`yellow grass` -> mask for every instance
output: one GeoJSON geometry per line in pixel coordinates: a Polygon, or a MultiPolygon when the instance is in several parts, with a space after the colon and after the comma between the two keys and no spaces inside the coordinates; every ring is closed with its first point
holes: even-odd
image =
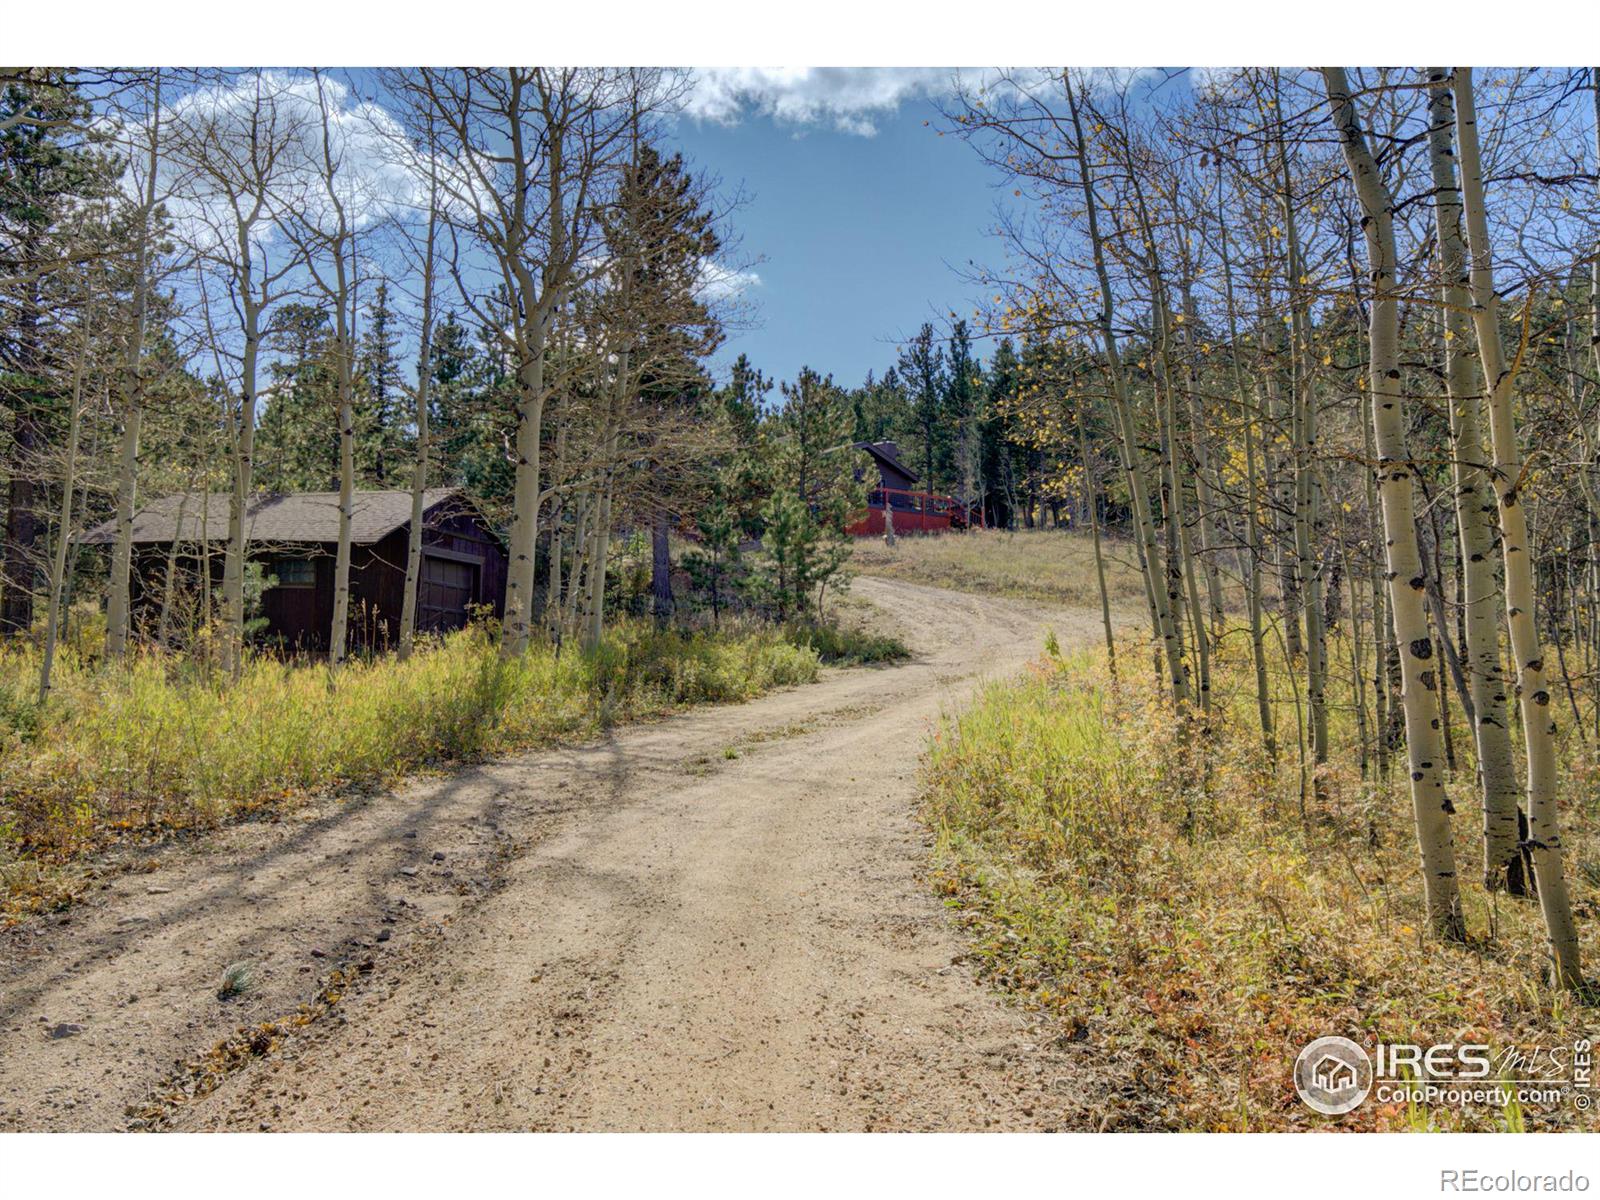
{"type": "Polygon", "coordinates": [[[43,886],[42,867],[69,861],[118,840],[156,838],[292,803],[309,792],[388,782],[421,767],[551,742],[619,720],[656,714],[689,704],[743,700],[775,687],[814,680],[820,651],[782,630],[736,623],[718,632],[660,631],[644,620],[615,624],[600,649],[588,655],[538,644],[519,660],[502,661],[489,631],[479,626],[424,645],[410,660],[352,661],[332,680],[324,667],[255,658],[235,685],[201,676],[187,660],[145,652],[126,668],[106,669],[73,647],[63,656],[48,705],[36,705],[37,651],[23,644],[0,648],[0,900],[10,897],[12,910],[70,899],[43,886]]]}
{"type": "MultiPolygon", "coordinates": [[[[900,537],[892,550],[880,539],[859,539],[855,544],[850,566],[861,573],[956,589],[1035,600],[1043,603],[1097,607],[1100,602],[1091,538],[1085,533],[1051,530],[1016,531],[975,530],[934,536],[900,537]]],[[[1144,589],[1132,543],[1107,539],[1102,542],[1112,608],[1144,609],[1144,589]]]]}
{"type": "MultiPolygon", "coordinates": [[[[1371,1101],[1341,1119],[1318,1116],[1299,1102],[1290,1079],[1299,1048],[1320,1035],[1344,1035],[1370,1048],[1375,1042],[1484,1042],[1496,1049],[1566,1046],[1595,1032],[1595,1011],[1544,985],[1545,940],[1536,903],[1487,894],[1477,879],[1482,852],[1469,758],[1453,779],[1456,845],[1471,943],[1445,946],[1427,936],[1404,767],[1388,782],[1363,783],[1354,769],[1350,713],[1337,713],[1335,754],[1322,801],[1301,802],[1291,723],[1285,762],[1273,773],[1260,751],[1247,653],[1237,640],[1218,661],[1216,726],[1207,747],[1185,747],[1139,656],[1129,654],[1121,683],[1111,680],[1101,651],[1063,660],[1046,656],[1024,682],[994,685],[968,712],[946,723],[929,752],[926,816],[938,834],[938,886],[970,929],[983,972],[1027,1008],[1050,1015],[1087,1065],[1108,1071],[1110,1082],[1087,1099],[1084,1120],[1119,1128],[1228,1130],[1593,1128],[1594,1116],[1578,1109],[1414,1108],[1371,1101]]],[[[1566,747],[1569,766],[1564,825],[1571,885],[1590,975],[1600,974],[1600,831],[1593,752],[1575,743],[1566,747]]]]}

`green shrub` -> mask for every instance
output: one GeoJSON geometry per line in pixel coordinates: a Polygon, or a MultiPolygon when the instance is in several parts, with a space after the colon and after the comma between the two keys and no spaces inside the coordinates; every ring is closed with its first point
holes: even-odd
{"type": "Polygon", "coordinates": [[[809,623],[792,625],[788,634],[795,643],[813,649],[823,662],[832,665],[848,665],[901,662],[910,657],[909,648],[897,637],[853,627],[809,623]]]}

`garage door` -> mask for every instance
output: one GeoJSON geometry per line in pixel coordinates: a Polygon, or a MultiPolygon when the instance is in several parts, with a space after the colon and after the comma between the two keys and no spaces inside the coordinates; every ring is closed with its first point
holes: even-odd
{"type": "Polygon", "coordinates": [[[418,601],[420,629],[437,631],[461,628],[467,623],[468,607],[476,598],[476,564],[446,559],[427,554],[423,555],[418,601]]]}

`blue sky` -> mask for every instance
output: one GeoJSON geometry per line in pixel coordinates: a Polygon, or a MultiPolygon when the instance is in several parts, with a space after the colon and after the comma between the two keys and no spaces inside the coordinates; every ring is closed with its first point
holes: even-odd
{"type": "Polygon", "coordinates": [[[867,116],[845,116],[836,111],[793,118],[755,105],[722,121],[681,117],[673,136],[691,161],[721,177],[727,190],[743,189],[749,201],[730,218],[759,281],[745,293],[755,306],[756,328],[734,331],[717,361],[722,370],[742,351],[769,377],[792,379],[802,364],[832,375],[842,385],[858,384],[869,369],[879,374],[896,359],[898,342],[926,321],[947,322],[951,309],[970,318],[977,293],[957,272],[971,261],[995,261],[1004,251],[988,231],[995,225],[996,178],[971,148],[952,136],[939,137],[937,113],[925,94],[913,94],[875,105],[867,116]]]}
{"type": "MultiPolygon", "coordinates": [[[[682,77],[681,110],[662,119],[662,134],[685,153],[693,171],[717,182],[720,195],[743,200],[727,217],[733,244],[720,267],[745,283],[726,343],[711,365],[720,378],[741,352],[772,380],[788,381],[807,365],[849,387],[895,363],[900,345],[928,321],[947,334],[955,314],[971,319],[979,291],[962,274],[1004,257],[994,206],[1011,195],[971,147],[953,135],[943,135],[935,100],[951,88],[953,72],[939,68],[708,68],[682,77]]],[[[335,72],[323,79],[339,119],[340,153],[361,182],[365,219],[373,220],[417,202],[415,178],[393,163],[392,142],[404,136],[372,72],[335,72]]],[[[254,76],[244,75],[185,97],[172,108],[208,120],[247,113],[256,101],[254,76]]],[[[317,90],[310,74],[268,71],[279,110],[304,112],[306,129],[316,128],[317,90]]],[[[199,241],[210,237],[211,206],[204,198],[172,208],[199,241]]],[[[263,237],[259,254],[291,253],[288,241],[263,237]]],[[[415,303],[401,288],[394,296],[402,310],[415,303]]]]}

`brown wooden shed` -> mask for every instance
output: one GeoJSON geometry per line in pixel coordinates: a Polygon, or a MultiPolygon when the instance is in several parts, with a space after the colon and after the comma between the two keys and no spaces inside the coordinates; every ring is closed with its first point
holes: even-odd
{"type": "MultiPolygon", "coordinates": [[[[292,650],[325,650],[333,615],[333,578],[338,539],[339,499],[336,491],[256,496],[245,508],[250,561],[259,562],[274,582],[262,594],[261,615],[267,622],[263,637],[292,650]]],[[[423,545],[417,619],[419,631],[445,631],[465,626],[473,606],[490,606],[497,617],[502,613],[507,560],[505,545],[470,499],[454,488],[429,490],[424,494],[423,545]]],[[[351,518],[351,645],[381,649],[397,641],[402,607],[411,513],[411,493],[401,490],[355,492],[351,518]]],[[[152,625],[151,604],[159,604],[168,563],[176,554],[197,577],[208,572],[219,589],[231,498],[227,493],[170,495],[139,508],[132,523],[135,560],[132,583],[136,622],[152,625]]],[[[85,534],[85,543],[107,545],[115,541],[115,522],[106,522],[85,534]]]]}

